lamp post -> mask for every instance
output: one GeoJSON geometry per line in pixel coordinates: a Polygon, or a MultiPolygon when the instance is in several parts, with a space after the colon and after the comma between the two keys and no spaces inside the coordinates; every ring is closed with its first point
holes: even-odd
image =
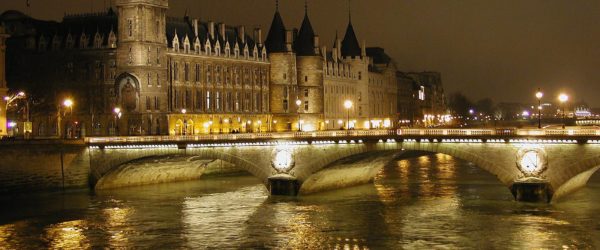
{"type": "Polygon", "coordinates": [[[121,109],[119,107],[115,107],[113,111],[114,112],[114,116],[115,132],[118,136],[119,134],[118,118],[119,120],[121,116],[121,109]]]}
{"type": "Polygon", "coordinates": [[[561,93],[558,98],[561,104],[563,110],[562,114],[563,118],[563,124],[562,128],[565,129],[566,123],[566,119],[565,108],[566,104],[564,104],[568,101],[569,97],[569,96],[563,93],[561,93]]]}
{"type": "Polygon", "coordinates": [[[298,129],[299,133],[301,131],[300,116],[300,107],[302,103],[302,101],[298,99],[299,100],[296,100],[297,109],[298,117],[298,129]]]}
{"type": "Polygon", "coordinates": [[[344,107],[346,108],[347,112],[347,118],[346,129],[349,130],[350,128],[349,119],[349,115],[350,109],[351,109],[353,105],[352,101],[348,100],[347,99],[344,103],[344,107]]]}
{"type": "MultiPolygon", "coordinates": [[[[69,99],[65,99],[62,104],[64,107],[69,108],[69,114],[72,115],[72,108],[74,104],[72,100],[68,98],[69,99]]],[[[59,138],[62,138],[61,132],[62,134],[62,128],[60,128],[61,122],[61,109],[59,105],[58,112],[58,132],[59,138]]],[[[65,126],[65,132],[64,137],[65,139],[67,138],[66,127],[66,123],[65,126]]],[[[65,116],[67,115],[62,115],[65,116]]]]}
{"type": "Polygon", "coordinates": [[[538,100],[538,129],[541,129],[541,112],[542,108],[541,104],[541,100],[543,96],[543,94],[539,88],[536,94],[535,95],[538,100]]]}

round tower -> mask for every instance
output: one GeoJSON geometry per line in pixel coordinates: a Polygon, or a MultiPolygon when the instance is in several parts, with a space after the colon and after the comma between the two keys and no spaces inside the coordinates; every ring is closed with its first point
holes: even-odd
{"type": "Polygon", "coordinates": [[[278,9],[277,9],[265,43],[271,67],[270,72],[270,105],[272,117],[271,124],[272,131],[288,131],[299,130],[298,110],[299,106],[295,104],[298,99],[297,73],[296,70],[296,55],[293,50],[292,45],[292,33],[286,29],[278,9]]]}
{"type": "Polygon", "coordinates": [[[324,81],[323,70],[324,60],[318,48],[319,40],[315,34],[309,19],[306,7],[305,16],[302,25],[295,43],[295,49],[297,56],[298,99],[300,100],[299,114],[300,124],[303,131],[325,130],[325,126],[323,121],[324,107],[324,91],[323,87],[324,81]]]}

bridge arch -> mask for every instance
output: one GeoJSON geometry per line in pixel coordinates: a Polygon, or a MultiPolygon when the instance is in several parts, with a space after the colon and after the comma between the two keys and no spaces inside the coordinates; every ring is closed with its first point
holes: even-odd
{"type": "Polygon", "coordinates": [[[131,186],[187,180],[192,180],[200,178],[206,166],[206,162],[220,160],[235,165],[238,169],[246,171],[257,178],[266,185],[268,177],[273,174],[271,167],[265,167],[261,164],[268,164],[270,158],[262,154],[251,152],[250,153],[244,152],[240,154],[233,149],[205,148],[194,148],[185,150],[147,150],[145,153],[141,150],[135,154],[128,154],[124,151],[122,156],[115,156],[113,151],[112,158],[105,159],[102,153],[91,157],[98,159],[96,166],[92,166],[92,173],[93,173],[91,186],[97,189],[131,186]],[[139,177],[140,181],[131,180],[139,177]],[[132,178],[128,180],[123,180],[123,178],[132,178]],[[136,177],[134,174],[140,174],[136,177]]]}
{"type": "Polygon", "coordinates": [[[571,165],[567,167],[560,168],[551,180],[551,184],[556,187],[555,190],[556,190],[553,196],[553,200],[562,198],[566,195],[571,193],[585,186],[593,174],[597,172],[600,168],[600,156],[594,156],[578,161],[571,165]]]}
{"type": "MultiPolygon", "coordinates": [[[[482,152],[495,150],[493,148],[489,149],[484,148],[475,152],[468,151],[461,145],[449,143],[419,143],[415,142],[389,143],[381,142],[379,143],[372,143],[358,144],[354,146],[339,146],[335,152],[323,157],[312,157],[313,160],[302,163],[296,167],[296,171],[293,173],[301,184],[307,183],[312,186],[315,182],[316,174],[328,168],[338,161],[355,155],[387,151],[395,152],[408,151],[419,151],[444,154],[473,163],[482,169],[496,176],[498,180],[506,186],[510,188],[520,173],[514,164],[514,156],[517,150],[504,148],[496,153],[497,157],[487,157],[482,152]]],[[[370,171],[370,182],[379,171],[370,171]]],[[[478,147],[486,147],[481,144],[477,144],[478,147]]]]}

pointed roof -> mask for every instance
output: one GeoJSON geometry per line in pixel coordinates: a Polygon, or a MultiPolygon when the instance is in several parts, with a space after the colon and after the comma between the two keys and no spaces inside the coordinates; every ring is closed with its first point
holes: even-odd
{"type": "Polygon", "coordinates": [[[274,16],[267,38],[265,42],[265,45],[269,53],[280,52],[287,52],[286,39],[286,29],[281,16],[278,9],[277,9],[274,16]]]}
{"type": "Polygon", "coordinates": [[[295,42],[295,50],[298,56],[311,56],[316,55],[315,51],[315,47],[314,40],[315,34],[311,24],[308,16],[308,12],[306,10],[305,14],[304,19],[297,38],[295,42]]]}
{"type": "Polygon", "coordinates": [[[347,56],[351,56],[356,57],[361,56],[361,49],[352,24],[350,20],[347,28],[345,36],[342,42],[341,48],[342,56],[347,57],[347,56]]]}

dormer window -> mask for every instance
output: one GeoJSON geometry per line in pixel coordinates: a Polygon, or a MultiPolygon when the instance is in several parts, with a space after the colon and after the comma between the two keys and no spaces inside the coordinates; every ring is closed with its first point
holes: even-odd
{"type": "Polygon", "coordinates": [[[86,33],[82,34],[80,41],[80,48],[84,48],[83,49],[87,48],[88,40],[87,41],[87,36],[84,34],[86,33]]]}
{"type": "Polygon", "coordinates": [[[98,33],[96,33],[94,40],[94,47],[97,48],[101,48],[102,46],[103,39],[101,35],[98,33]]]}

